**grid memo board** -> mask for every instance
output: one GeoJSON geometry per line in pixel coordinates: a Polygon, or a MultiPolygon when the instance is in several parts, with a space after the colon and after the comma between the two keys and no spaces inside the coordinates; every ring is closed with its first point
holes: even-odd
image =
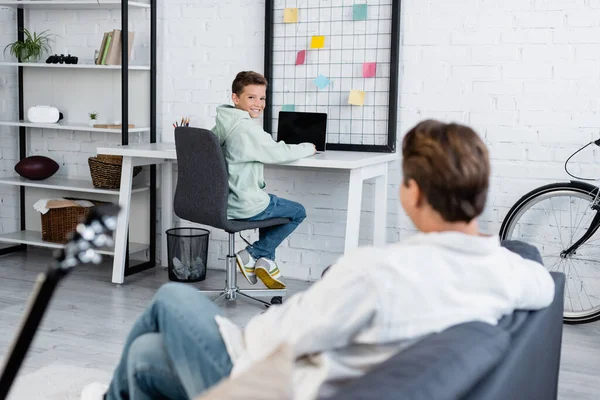
{"type": "Polygon", "coordinates": [[[264,120],[264,129],[276,135],[279,111],[316,112],[327,113],[327,150],[394,152],[396,139],[400,0],[371,0],[359,2],[351,0],[267,0],[265,18],[265,76],[269,82],[264,120]]]}

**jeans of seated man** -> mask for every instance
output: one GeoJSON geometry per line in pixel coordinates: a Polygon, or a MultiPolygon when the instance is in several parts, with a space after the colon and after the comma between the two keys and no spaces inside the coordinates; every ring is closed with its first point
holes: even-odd
{"type": "Polygon", "coordinates": [[[214,317],[220,313],[220,309],[194,287],[178,283],[167,283],[158,290],[150,304],[134,324],[125,344],[120,361],[114,373],[106,398],[108,400],[131,398],[142,400],[159,398],[180,399],[192,399],[231,374],[232,364],[214,317]]]}

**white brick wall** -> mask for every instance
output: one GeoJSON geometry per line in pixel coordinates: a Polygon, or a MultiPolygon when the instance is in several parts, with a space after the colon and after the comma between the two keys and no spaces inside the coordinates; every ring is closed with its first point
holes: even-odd
{"type": "MultiPolygon", "coordinates": [[[[563,162],[578,147],[600,136],[598,109],[598,80],[600,72],[600,2],[585,0],[523,0],[505,1],[483,0],[468,2],[457,0],[432,0],[428,2],[411,1],[403,2],[403,46],[401,50],[405,64],[402,69],[399,130],[404,132],[418,120],[427,117],[455,120],[472,125],[485,139],[490,148],[493,168],[492,185],[487,208],[481,219],[483,225],[489,232],[496,232],[509,207],[524,193],[543,183],[569,179],[563,170],[563,162]],[[435,43],[423,35],[430,26],[436,37],[447,38],[435,43]],[[447,15],[450,11],[452,22],[449,26],[447,15]],[[436,84],[427,85],[432,79],[436,84]],[[423,73],[422,65],[428,69],[423,73]]],[[[592,149],[579,157],[581,172],[587,176],[600,176],[600,170],[593,164],[598,151],[592,149]]],[[[404,230],[405,226],[401,221],[398,229],[404,230]]]]}
{"type": "MultiPolygon", "coordinates": [[[[398,130],[400,135],[424,117],[470,124],[481,134],[491,149],[493,176],[488,205],[481,219],[484,230],[496,232],[509,207],[524,193],[543,183],[568,179],[561,166],[568,155],[580,145],[598,137],[600,77],[600,0],[404,0],[402,4],[401,86],[398,130]]],[[[231,80],[239,70],[263,70],[264,1],[179,0],[159,3],[159,128],[165,137],[172,136],[172,121],[184,115],[191,116],[193,126],[210,127],[214,124],[215,106],[229,101],[231,80]]],[[[345,215],[345,176],[334,173],[281,173],[271,170],[267,175],[269,187],[274,193],[301,201],[308,210],[308,219],[277,253],[285,275],[305,279],[315,279],[341,252],[345,215]]],[[[89,38],[112,15],[80,14],[76,19],[66,19],[66,47],[80,48],[90,45],[89,38]]],[[[397,203],[399,169],[394,165],[390,179],[389,198],[388,239],[393,242],[413,230],[397,203]]],[[[14,94],[13,76],[0,69],[0,112],[2,116],[16,112],[10,100],[14,94]]],[[[371,239],[372,186],[364,188],[368,198],[363,204],[361,244],[371,239]]],[[[213,267],[222,266],[226,235],[214,230],[209,264],[213,267]]],[[[592,149],[579,157],[581,171],[588,176],[600,176],[596,163],[600,160],[600,152],[592,149]]],[[[0,138],[2,169],[11,171],[16,152],[13,141],[0,138]]],[[[0,45],[11,40],[12,28],[5,31],[14,16],[0,8],[0,45]]],[[[92,152],[96,138],[80,143],[81,149],[92,152]]],[[[0,199],[7,198],[8,189],[0,186],[0,199]]]]}

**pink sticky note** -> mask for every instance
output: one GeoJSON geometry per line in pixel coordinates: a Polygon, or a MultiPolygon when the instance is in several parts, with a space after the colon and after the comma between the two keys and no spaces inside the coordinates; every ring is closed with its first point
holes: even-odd
{"type": "Polygon", "coordinates": [[[363,77],[366,78],[375,77],[376,73],[376,63],[374,62],[367,62],[363,63],[363,77]]]}
{"type": "Polygon", "coordinates": [[[296,61],[296,65],[301,65],[305,63],[306,54],[306,50],[302,50],[297,53],[296,61]]]}

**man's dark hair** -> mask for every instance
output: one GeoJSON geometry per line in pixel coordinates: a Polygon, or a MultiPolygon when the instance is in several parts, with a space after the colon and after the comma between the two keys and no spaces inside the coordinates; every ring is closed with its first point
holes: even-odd
{"type": "Polygon", "coordinates": [[[453,123],[447,124],[432,120],[426,120],[413,127],[404,137],[402,147],[403,184],[407,184],[410,179],[415,181],[431,206],[448,222],[469,222],[482,213],[486,202],[489,183],[490,167],[487,147],[477,134],[469,127],[453,123]]]}

